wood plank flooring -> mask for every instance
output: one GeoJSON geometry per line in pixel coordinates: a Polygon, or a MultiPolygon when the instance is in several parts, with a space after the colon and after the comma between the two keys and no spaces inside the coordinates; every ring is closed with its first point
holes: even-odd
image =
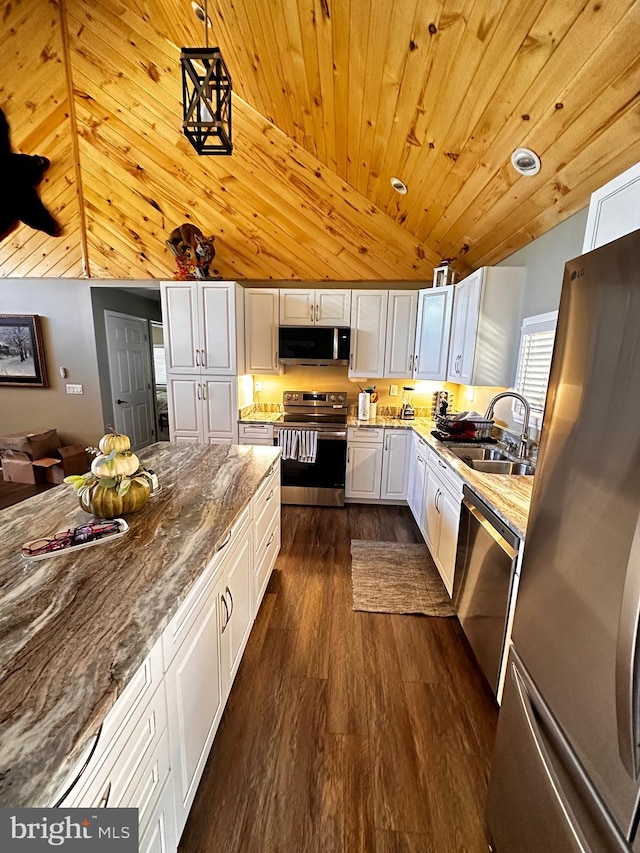
{"type": "Polygon", "coordinates": [[[411,542],[421,540],[408,508],[352,505],[342,509],[285,506],[282,510],[282,549],[232,691],[180,845],[181,853],[436,853],[483,853],[488,849],[483,814],[490,757],[497,720],[497,706],[471,654],[457,619],[353,612],[351,598],[350,539],[411,542]]]}
{"type": "Polygon", "coordinates": [[[47,483],[34,485],[4,481],[1,469],[0,472],[0,510],[4,509],[49,489],[55,486],[47,483]]]}

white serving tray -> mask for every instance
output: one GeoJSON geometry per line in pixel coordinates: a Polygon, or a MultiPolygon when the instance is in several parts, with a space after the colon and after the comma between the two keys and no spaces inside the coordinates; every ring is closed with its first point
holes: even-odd
{"type": "MultiPolygon", "coordinates": [[[[98,539],[73,545],[73,544],[45,553],[36,555],[31,555],[24,552],[24,548],[30,544],[29,542],[24,543],[22,547],[21,556],[26,560],[30,562],[49,558],[61,555],[67,555],[71,552],[110,542],[123,536],[129,531],[129,524],[122,518],[116,518],[108,521],[118,522],[119,527],[119,531],[105,535],[98,539]]],[[[41,539],[47,539],[52,538],[58,533],[67,532],[63,530],[60,530],[48,536],[38,537],[41,539]]],[[[31,542],[38,541],[36,538],[29,541],[31,542]]],[[[87,524],[93,523],[88,520],[87,524]]],[[[78,528],[84,525],[77,525],[78,528]]]]}

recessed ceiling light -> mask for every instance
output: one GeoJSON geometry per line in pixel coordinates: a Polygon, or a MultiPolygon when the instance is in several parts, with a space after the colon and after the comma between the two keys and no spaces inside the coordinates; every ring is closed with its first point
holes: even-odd
{"type": "Polygon", "coordinates": [[[541,161],[537,154],[531,150],[526,148],[517,148],[511,156],[511,162],[514,168],[521,174],[527,176],[532,176],[538,173],[541,167],[541,161]]]}
{"type": "Polygon", "coordinates": [[[191,5],[195,15],[198,19],[200,21],[204,23],[206,17],[207,23],[207,28],[210,29],[211,27],[211,22],[210,18],[206,14],[203,6],[193,0],[192,0],[191,5]]]}
{"type": "Polygon", "coordinates": [[[400,179],[396,177],[392,177],[390,180],[391,185],[398,193],[402,195],[406,195],[408,191],[407,186],[400,179]]]}

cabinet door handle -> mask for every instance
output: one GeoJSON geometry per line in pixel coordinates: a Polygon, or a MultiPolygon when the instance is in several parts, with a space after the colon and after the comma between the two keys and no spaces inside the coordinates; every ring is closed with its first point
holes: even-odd
{"type": "Polygon", "coordinates": [[[316,314],[315,319],[317,323],[319,320],[319,313],[320,315],[319,308],[319,304],[316,304],[316,314]]]}
{"type": "Polygon", "coordinates": [[[410,355],[409,358],[409,373],[411,374],[413,370],[413,355],[410,355]]]}
{"type": "Polygon", "coordinates": [[[271,535],[265,547],[268,548],[272,543],[274,539],[275,535],[275,530],[271,535]]]}
{"type": "Polygon", "coordinates": [[[234,604],[233,597],[230,589],[227,585],[225,593],[226,595],[227,593],[230,600],[231,606],[229,614],[229,620],[230,620],[233,614],[234,604]]]}
{"type": "Polygon", "coordinates": [[[270,493],[265,502],[265,503],[267,502],[273,497],[274,493],[275,490],[273,488],[270,493]]]}
{"type": "Polygon", "coordinates": [[[202,399],[205,400],[207,399],[206,392],[206,384],[203,383],[202,386],[202,399]]]}
{"type": "Polygon", "coordinates": [[[201,385],[200,383],[196,383],[197,391],[197,399],[200,400],[201,398],[201,385]]]}
{"type": "Polygon", "coordinates": [[[315,305],[311,304],[310,309],[310,321],[313,322],[314,320],[314,306],[315,305]]]}
{"type": "Polygon", "coordinates": [[[228,545],[230,541],[232,536],[232,532],[230,530],[229,532],[225,538],[216,549],[215,552],[216,554],[228,545]]]}
{"type": "Polygon", "coordinates": [[[195,364],[196,366],[200,366],[199,359],[199,349],[196,349],[195,352],[195,364]]]}
{"type": "Polygon", "coordinates": [[[440,467],[446,470],[448,466],[443,462],[441,462],[443,461],[439,459],[437,460],[440,467]]]}
{"type": "Polygon", "coordinates": [[[353,353],[351,353],[350,356],[350,369],[353,369],[353,353]]]}
{"type": "Polygon", "coordinates": [[[415,371],[418,372],[419,370],[419,358],[417,353],[415,354],[414,355],[414,361],[413,366],[415,371]]]}
{"type": "Polygon", "coordinates": [[[94,742],[89,751],[86,759],[74,779],[54,804],[53,808],[58,808],[71,792],[84,774],[94,755],[98,745],[102,731],[103,726],[102,723],[97,732],[93,737],[95,738],[94,742]]]}
{"type": "Polygon", "coordinates": [[[348,448],[347,459],[347,463],[350,463],[350,460],[351,448],[348,448]]]}
{"type": "Polygon", "coordinates": [[[107,788],[100,801],[97,808],[107,808],[109,800],[112,788],[112,782],[110,781],[107,788]]]}
{"type": "Polygon", "coordinates": [[[200,365],[201,367],[205,367],[206,357],[206,352],[203,348],[200,351],[200,365]]]}
{"type": "Polygon", "coordinates": [[[229,622],[230,617],[227,602],[224,594],[220,594],[220,599],[224,607],[225,613],[225,618],[223,624],[221,628],[221,633],[225,633],[224,632],[229,622]]]}
{"type": "Polygon", "coordinates": [[[440,514],[440,503],[439,498],[441,497],[442,493],[438,488],[436,495],[436,509],[439,514],[440,514]]]}

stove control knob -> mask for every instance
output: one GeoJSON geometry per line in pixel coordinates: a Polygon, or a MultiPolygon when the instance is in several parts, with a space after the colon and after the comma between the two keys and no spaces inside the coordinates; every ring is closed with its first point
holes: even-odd
{"type": "Polygon", "coordinates": [[[298,401],[299,399],[299,395],[294,393],[293,398],[294,401],[298,401]]]}
{"type": "Polygon", "coordinates": [[[337,397],[339,403],[342,403],[344,401],[344,397],[343,395],[339,395],[338,398],[337,397]]]}
{"type": "Polygon", "coordinates": [[[285,393],[285,400],[287,400],[287,401],[291,399],[291,394],[287,393],[286,395],[285,393]]]}
{"type": "Polygon", "coordinates": [[[336,396],[332,394],[330,397],[331,402],[334,402],[336,400],[336,396]]]}

